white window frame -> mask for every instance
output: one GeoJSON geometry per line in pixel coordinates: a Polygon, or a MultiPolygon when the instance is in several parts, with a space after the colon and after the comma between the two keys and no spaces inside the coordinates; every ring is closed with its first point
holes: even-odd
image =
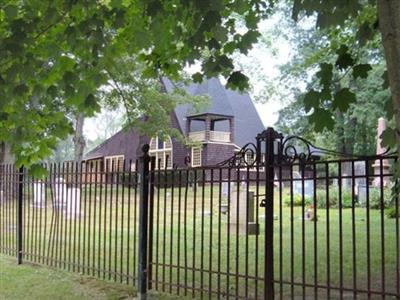
{"type": "Polygon", "coordinates": [[[114,155],[112,156],[105,156],[104,158],[104,162],[105,172],[110,173],[114,170],[112,170],[112,161],[115,160],[116,160],[117,163],[121,158],[123,162],[121,169],[118,168],[120,167],[119,163],[115,169],[115,164],[114,165],[115,170],[113,171],[115,172],[122,172],[123,170],[124,159],[125,159],[124,155],[114,155]],[[107,161],[111,161],[111,163],[107,164],[107,161]]]}
{"type": "Polygon", "coordinates": [[[194,167],[201,167],[202,165],[202,147],[192,147],[191,150],[191,166],[194,167]],[[199,150],[199,157],[198,159],[199,163],[197,164],[195,164],[194,154],[194,150],[199,150]]]}
{"type": "Polygon", "coordinates": [[[166,169],[172,169],[173,167],[173,145],[171,137],[167,135],[163,141],[163,146],[165,146],[161,149],[158,148],[159,142],[159,137],[153,137],[150,141],[149,145],[150,143],[149,155],[155,157],[155,168],[158,169],[165,169],[165,163],[167,155],[169,155],[168,166],[167,164],[166,169]],[[159,167],[159,161],[161,158],[161,164],[159,167]]]}

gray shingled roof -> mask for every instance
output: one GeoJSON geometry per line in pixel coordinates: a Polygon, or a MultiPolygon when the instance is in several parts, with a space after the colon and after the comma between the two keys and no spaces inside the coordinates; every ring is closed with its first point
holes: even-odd
{"type": "MultiPolygon", "coordinates": [[[[202,114],[206,113],[211,114],[230,116],[234,116],[235,128],[235,142],[240,148],[249,142],[254,142],[256,135],[264,130],[264,126],[252,101],[248,94],[235,91],[225,88],[221,83],[218,78],[211,78],[199,84],[191,84],[187,86],[178,85],[184,88],[186,92],[192,95],[202,95],[207,94],[210,98],[210,105],[199,112],[195,112],[191,104],[178,105],[175,110],[176,115],[183,133],[186,132],[186,116],[202,114]]],[[[167,92],[171,92],[176,86],[169,80],[163,77],[163,83],[167,92]]],[[[217,130],[227,130],[227,124],[220,124],[217,130]]],[[[192,124],[192,130],[199,130],[196,124],[192,124]]]]}

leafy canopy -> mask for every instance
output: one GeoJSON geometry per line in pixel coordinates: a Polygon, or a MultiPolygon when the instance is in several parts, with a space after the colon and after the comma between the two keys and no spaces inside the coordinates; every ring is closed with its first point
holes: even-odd
{"type": "Polygon", "coordinates": [[[64,115],[78,111],[90,116],[99,110],[98,91],[110,82],[109,69],[118,68],[121,58],[133,56],[144,66],[142,71],[144,76],[152,78],[162,75],[175,79],[185,65],[201,61],[201,70],[192,77],[198,82],[205,76],[209,77],[221,74],[226,77],[229,86],[243,89],[248,86],[248,78],[233,66],[230,56],[235,50],[245,53],[258,39],[257,22],[270,11],[273,0],[191,0],[101,0],[93,1],[85,0],[69,1],[63,0],[45,1],[39,0],[25,1],[3,0],[0,7],[0,141],[10,143],[18,165],[29,166],[49,156],[59,140],[71,133],[72,127],[64,115]],[[245,30],[237,31],[237,15],[245,19],[245,30]]]}

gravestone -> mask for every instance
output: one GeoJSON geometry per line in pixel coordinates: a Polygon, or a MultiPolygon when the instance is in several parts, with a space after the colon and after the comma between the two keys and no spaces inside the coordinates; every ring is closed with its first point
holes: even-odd
{"type": "Polygon", "coordinates": [[[358,201],[361,207],[366,207],[367,197],[367,189],[369,192],[369,199],[371,202],[371,194],[374,192],[379,193],[380,191],[380,189],[373,186],[363,185],[359,185],[357,190],[358,196],[358,201]]]}
{"type": "Polygon", "coordinates": [[[70,218],[80,217],[80,196],[81,198],[80,189],[78,188],[68,188],[67,191],[66,211],[66,216],[70,218]]]}
{"type": "Polygon", "coordinates": [[[4,194],[2,190],[0,190],[0,203],[4,202],[3,201],[4,194]]]}
{"type": "Polygon", "coordinates": [[[45,185],[41,180],[37,180],[39,181],[33,183],[33,202],[32,206],[38,208],[43,208],[45,205],[45,185]]]}
{"type": "Polygon", "coordinates": [[[65,208],[67,197],[67,186],[64,179],[62,178],[56,178],[55,181],[53,192],[53,203],[54,209],[58,210],[62,210],[65,208]]]}
{"type": "Polygon", "coordinates": [[[231,195],[230,204],[229,221],[231,234],[236,234],[237,230],[240,235],[244,235],[248,232],[248,235],[259,235],[259,224],[255,223],[255,201],[254,192],[248,192],[244,189],[239,189],[239,197],[238,195],[238,191],[234,190],[231,195]]]}
{"type": "MultiPolygon", "coordinates": [[[[391,173],[390,172],[390,162],[386,159],[377,159],[373,165],[374,171],[375,176],[373,181],[373,185],[378,188],[382,186],[387,187],[391,179],[387,174],[391,173]]],[[[376,153],[378,156],[387,152],[387,149],[384,147],[382,147],[382,135],[386,129],[386,123],[385,119],[381,117],[378,120],[377,137],[376,135],[377,143],[376,153]]]]}
{"type": "Polygon", "coordinates": [[[293,182],[293,193],[301,196],[303,192],[303,183],[304,185],[304,197],[313,197],[314,193],[314,181],[311,179],[307,179],[301,180],[301,175],[297,172],[293,172],[293,182]]]}
{"type": "Polygon", "coordinates": [[[235,189],[235,183],[233,182],[222,182],[221,188],[222,190],[221,194],[223,199],[228,199],[229,193],[229,184],[230,186],[230,193],[232,193],[235,189]]]}
{"type": "Polygon", "coordinates": [[[352,184],[351,171],[352,166],[350,162],[342,162],[341,165],[341,174],[338,175],[340,175],[341,183],[343,189],[350,189],[351,191],[352,184]]]}
{"type": "Polygon", "coordinates": [[[233,182],[222,182],[221,187],[221,194],[223,201],[220,206],[220,209],[222,214],[226,214],[228,210],[228,206],[229,192],[232,194],[232,193],[235,189],[235,183],[233,182]],[[229,186],[230,184],[230,188],[229,190],[229,186]]]}
{"type": "Polygon", "coordinates": [[[366,170],[365,161],[357,161],[354,163],[354,167],[355,183],[354,185],[355,191],[354,191],[357,196],[359,196],[358,191],[359,193],[359,186],[364,186],[367,184],[366,179],[366,170]]]}

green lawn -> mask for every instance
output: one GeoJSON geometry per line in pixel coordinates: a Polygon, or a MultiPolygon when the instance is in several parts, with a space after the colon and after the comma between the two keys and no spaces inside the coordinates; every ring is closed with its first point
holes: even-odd
{"type": "MultiPolygon", "coordinates": [[[[133,287],[123,284],[101,280],[93,277],[76,274],[31,263],[25,263],[21,265],[17,265],[15,259],[8,256],[0,255],[0,299],[9,300],[68,300],[72,299],[77,300],[121,300],[136,299],[136,292],[133,287]]],[[[175,297],[168,295],[150,292],[149,299],[177,299],[175,297]]]]}
{"type": "MultiPolygon", "coordinates": [[[[255,236],[238,235],[230,229],[228,215],[219,214],[218,185],[211,190],[209,186],[196,190],[196,198],[192,189],[188,189],[185,201],[185,189],[168,189],[167,193],[156,191],[154,208],[153,271],[154,287],[162,291],[191,295],[208,297],[208,290],[226,292],[233,296],[253,297],[262,295],[264,264],[264,208],[255,208],[256,220],[260,226],[260,234],[255,236]],[[176,285],[186,285],[186,289],[176,285]]],[[[292,281],[298,283],[328,285],[338,288],[342,282],[344,288],[353,289],[354,271],[357,276],[356,285],[358,289],[366,289],[368,284],[368,266],[370,287],[374,290],[381,291],[383,287],[381,280],[383,268],[385,277],[385,291],[396,293],[397,284],[396,269],[399,258],[396,242],[396,219],[389,219],[378,210],[370,210],[368,223],[366,208],[354,208],[354,220],[351,209],[343,209],[340,222],[339,209],[329,209],[329,250],[328,246],[327,209],[318,209],[318,222],[302,221],[302,207],[289,208],[283,205],[281,210],[276,199],[274,228],[275,280],[292,281]],[[369,227],[370,247],[370,266],[367,262],[367,227],[369,227]],[[355,237],[353,244],[353,224],[355,237]],[[342,235],[338,234],[341,225],[342,235]],[[315,241],[318,246],[314,252],[315,241]],[[382,237],[382,219],[384,224],[382,237]],[[384,249],[380,246],[384,240],[384,249]],[[328,262],[330,270],[328,275],[328,262]]],[[[124,198],[120,189],[117,197],[115,187],[111,194],[109,186],[107,192],[103,189],[100,198],[100,191],[88,193],[82,199],[82,217],[74,219],[65,218],[62,214],[53,227],[57,234],[50,237],[52,210],[49,200],[45,209],[30,208],[24,219],[26,235],[24,260],[37,262],[67,270],[74,271],[132,285],[137,271],[138,207],[133,193],[124,188],[124,198]],[[127,205],[130,192],[131,206],[127,205]]],[[[15,237],[15,231],[5,229],[1,223],[3,232],[1,244],[15,237]]],[[[282,292],[285,298],[291,295],[291,286],[284,283],[282,292]]],[[[302,295],[302,287],[294,286],[294,295],[302,295]]],[[[306,295],[313,295],[313,288],[306,287],[306,295]]],[[[317,292],[324,298],[326,290],[321,287],[317,292]]],[[[1,214],[8,211],[3,205],[1,214]]],[[[260,187],[259,194],[266,194],[260,187]]],[[[332,298],[338,293],[332,290],[332,298]]],[[[276,291],[281,291],[277,282],[276,291]]]]}

